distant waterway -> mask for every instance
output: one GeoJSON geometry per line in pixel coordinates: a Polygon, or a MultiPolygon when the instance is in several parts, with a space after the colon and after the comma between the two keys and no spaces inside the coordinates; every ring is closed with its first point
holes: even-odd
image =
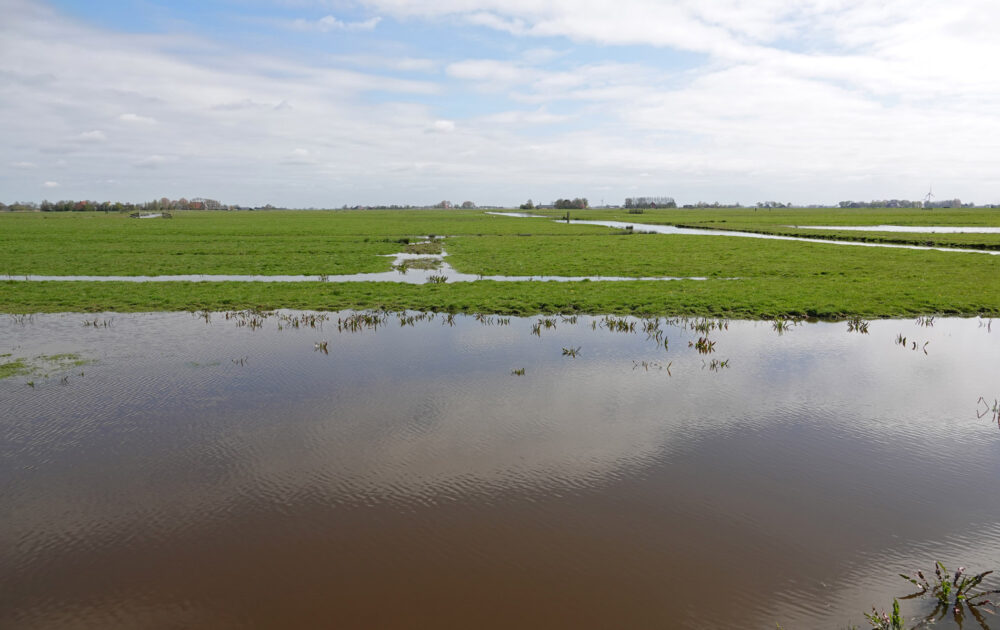
{"type": "MultiPolygon", "coordinates": [[[[941,251],[1000,255],[1000,251],[944,247],[935,247],[822,239],[818,238],[800,237],[716,229],[699,229],[647,223],[632,223],[619,221],[585,220],[570,219],[568,223],[578,225],[591,225],[647,233],[682,235],[702,235],[736,237],[819,243],[833,245],[889,248],[900,249],[941,251]]],[[[552,218],[520,213],[491,212],[491,214],[516,218],[552,218]]],[[[848,229],[841,226],[829,226],[828,229],[848,229]]],[[[798,226],[809,229],[821,229],[816,226],[798,226]]],[[[561,223],[567,223],[564,219],[551,219],[561,223]]],[[[991,228],[981,228],[987,230],[991,228]]]]}

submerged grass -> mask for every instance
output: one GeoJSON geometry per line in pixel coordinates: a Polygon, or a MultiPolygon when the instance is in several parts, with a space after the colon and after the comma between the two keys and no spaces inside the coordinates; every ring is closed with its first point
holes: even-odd
{"type": "Polygon", "coordinates": [[[0,379],[3,379],[30,373],[31,369],[24,358],[19,358],[4,362],[0,362],[0,379]]]}
{"type": "Polygon", "coordinates": [[[49,355],[40,355],[29,358],[23,357],[11,358],[11,354],[0,355],[0,380],[20,376],[27,376],[47,378],[55,374],[74,368],[93,363],[93,360],[82,358],[79,354],[71,353],[49,355]]]}

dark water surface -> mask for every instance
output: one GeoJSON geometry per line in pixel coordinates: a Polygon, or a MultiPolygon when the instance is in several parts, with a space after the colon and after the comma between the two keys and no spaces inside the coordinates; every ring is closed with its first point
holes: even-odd
{"type": "MultiPolygon", "coordinates": [[[[641,331],[613,332],[602,318],[555,319],[549,329],[538,318],[479,321],[471,316],[403,322],[392,314],[376,328],[338,331],[339,312],[312,328],[301,312],[269,317],[177,314],[102,315],[108,327],[83,326],[84,315],[66,314],[0,321],[0,361],[74,352],[92,363],[0,382],[0,628],[240,628],[244,627],[481,628],[842,628],[849,622],[868,627],[860,613],[911,591],[896,573],[931,569],[935,560],[977,571],[1000,567],[1000,429],[978,398],[1000,399],[1000,334],[980,320],[875,321],[866,335],[847,331],[847,323],[802,324],[779,336],[770,322],[733,322],[707,333],[715,352],[697,353],[695,322],[660,322],[660,340],[641,331]]],[[[909,601],[904,613],[930,612],[927,603],[909,601]]]]}

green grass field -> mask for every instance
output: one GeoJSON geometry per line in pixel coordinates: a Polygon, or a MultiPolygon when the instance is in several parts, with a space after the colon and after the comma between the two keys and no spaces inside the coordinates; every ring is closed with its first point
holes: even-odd
{"type": "MultiPolygon", "coordinates": [[[[524,314],[562,312],[620,313],[746,317],[807,316],[832,318],[849,316],[882,317],[933,314],[1000,316],[1000,257],[977,253],[921,251],[711,236],[623,234],[606,228],[486,215],[481,211],[410,211],[184,212],[171,219],[137,219],[105,214],[0,214],[0,273],[57,275],[254,274],[341,274],[389,270],[389,254],[403,250],[402,240],[432,234],[444,236],[449,263],[462,272],[491,275],[700,276],[708,281],[630,282],[479,282],[441,285],[406,285],[391,283],[137,283],[0,282],[0,313],[73,312],[273,308],[333,309],[374,308],[524,314]]],[[[761,231],[787,224],[845,224],[998,225],[1000,211],[963,209],[954,211],[790,210],[759,211],[745,210],[649,211],[639,216],[611,210],[570,211],[573,217],[695,225],[695,220],[723,227],[739,221],[761,231]]],[[[973,235],[986,248],[998,235],[973,235]]]]}
{"type": "MultiPolygon", "coordinates": [[[[0,275],[163,275],[186,274],[347,274],[389,271],[392,259],[381,256],[402,251],[401,239],[435,235],[515,234],[527,228],[519,222],[478,212],[413,210],[404,212],[374,211],[359,212],[323,211],[251,212],[177,212],[172,219],[131,219],[121,214],[86,213],[20,213],[0,214],[0,275]]],[[[568,234],[594,232],[592,227],[558,225],[553,222],[540,222],[537,227],[547,234],[568,234]]]]}

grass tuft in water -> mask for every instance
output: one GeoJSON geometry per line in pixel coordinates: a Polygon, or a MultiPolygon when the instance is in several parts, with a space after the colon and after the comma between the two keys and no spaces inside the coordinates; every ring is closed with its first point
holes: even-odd
{"type": "Polygon", "coordinates": [[[777,318],[772,321],[772,327],[780,336],[786,332],[790,331],[792,326],[796,323],[792,320],[781,318],[777,318]]]}
{"type": "MultiPolygon", "coordinates": [[[[934,576],[929,578],[920,570],[911,575],[901,574],[898,575],[921,590],[902,599],[913,599],[931,597],[935,599],[935,608],[917,627],[932,624],[943,619],[950,612],[958,627],[962,627],[966,613],[971,614],[980,626],[989,630],[982,613],[984,610],[995,614],[996,603],[988,598],[992,595],[1000,594],[1000,589],[977,590],[988,575],[993,574],[992,570],[967,576],[965,567],[959,567],[952,575],[941,561],[935,563],[934,576]]],[[[898,610],[898,603],[893,609],[898,610]]]]}
{"type": "Polygon", "coordinates": [[[862,334],[868,334],[870,322],[866,321],[859,317],[853,317],[848,320],[848,332],[856,332],[862,334]]]}
{"type": "Polygon", "coordinates": [[[884,610],[880,612],[873,606],[871,613],[863,613],[869,621],[874,629],[879,630],[905,630],[903,618],[900,613],[900,608],[898,600],[894,599],[891,615],[885,612],[884,610]]]}
{"type": "Polygon", "coordinates": [[[636,322],[630,320],[626,317],[605,316],[600,324],[608,330],[613,332],[632,333],[636,332],[636,322]]]}
{"type": "Polygon", "coordinates": [[[992,421],[997,422],[1000,427],[1000,399],[994,399],[991,407],[990,403],[985,399],[987,398],[981,396],[977,402],[977,418],[981,419],[992,414],[992,421]]]}
{"type": "Polygon", "coordinates": [[[699,354],[709,354],[715,351],[715,342],[710,340],[707,336],[702,336],[695,342],[689,342],[689,347],[694,347],[699,354]]]}
{"type": "Polygon", "coordinates": [[[83,320],[83,327],[104,328],[108,328],[112,326],[113,322],[113,318],[107,319],[102,319],[96,318],[92,320],[83,320]]]}
{"type": "Polygon", "coordinates": [[[357,312],[337,320],[338,328],[338,332],[359,332],[366,329],[375,330],[380,326],[384,325],[389,317],[388,313],[369,311],[364,312],[357,312]]]}

